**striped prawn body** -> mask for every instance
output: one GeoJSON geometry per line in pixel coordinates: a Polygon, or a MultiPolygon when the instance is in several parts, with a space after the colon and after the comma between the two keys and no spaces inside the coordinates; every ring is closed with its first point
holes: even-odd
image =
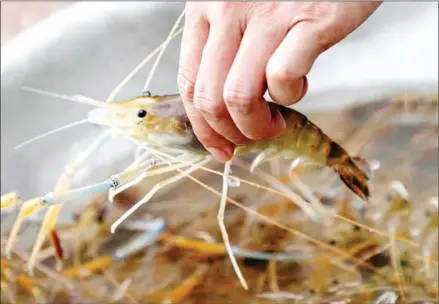
{"type": "MultiPolygon", "coordinates": [[[[275,108],[280,111],[286,122],[286,131],[281,135],[271,139],[255,141],[249,144],[236,146],[234,155],[238,156],[242,156],[250,152],[256,152],[263,153],[268,157],[273,157],[282,156],[286,158],[305,158],[318,165],[330,167],[335,170],[345,184],[357,195],[365,201],[368,201],[370,194],[368,184],[368,177],[366,173],[358,167],[354,160],[355,158],[351,157],[346,150],[328,136],[317,126],[301,113],[293,109],[270,103],[270,107],[275,108]]],[[[190,139],[187,143],[189,149],[199,154],[206,154],[207,152],[197,139],[193,132],[192,127],[186,115],[181,115],[179,120],[174,120],[176,123],[173,128],[168,128],[168,130],[179,130],[180,133],[191,134],[190,139]]],[[[170,95],[174,100],[178,99],[178,95],[170,95]]]]}

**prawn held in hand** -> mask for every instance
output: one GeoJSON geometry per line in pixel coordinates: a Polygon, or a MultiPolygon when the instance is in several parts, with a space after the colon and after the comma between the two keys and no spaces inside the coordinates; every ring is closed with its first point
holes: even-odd
{"type": "MultiPolygon", "coordinates": [[[[159,162],[168,161],[159,155],[167,154],[161,151],[172,151],[180,154],[174,159],[190,161],[190,168],[154,186],[147,194],[120,217],[111,227],[112,232],[135,211],[150,200],[157,191],[189,175],[196,170],[210,162],[212,158],[207,150],[196,137],[179,94],[156,96],[147,94],[118,102],[107,103],[80,96],[72,97],[54,94],[58,97],[95,106],[88,114],[88,121],[93,124],[109,127],[110,134],[126,137],[144,149],[147,156],[150,150],[159,159],[152,162],[140,157],[125,171],[115,175],[104,181],[97,184],[60,193],[49,193],[41,197],[27,201],[23,206],[20,219],[38,209],[72,201],[88,195],[108,190],[110,201],[114,195],[136,184],[147,177],[147,170],[159,162]],[[146,171],[135,178],[134,176],[142,171],[146,171]]],[[[270,103],[269,107],[275,107],[286,121],[286,132],[278,137],[237,146],[233,155],[238,157],[253,152],[258,152],[251,165],[251,171],[266,158],[279,158],[294,159],[293,164],[300,158],[306,158],[319,165],[326,166],[334,169],[349,188],[365,201],[369,199],[368,177],[356,164],[346,151],[326,135],[304,115],[292,109],[270,103]]],[[[223,221],[228,189],[231,162],[225,164],[223,176],[223,189],[221,194],[220,209],[217,217],[226,248],[239,279],[244,288],[248,287],[233,255],[223,221]]],[[[17,221],[15,232],[8,241],[10,250],[21,222],[17,221]]],[[[165,171],[179,170],[183,164],[171,164],[165,171]]],[[[312,210],[306,205],[301,204],[301,208],[310,216],[314,216],[312,210]]],[[[90,155],[91,151],[85,151],[85,155],[90,155]]],[[[45,94],[49,92],[39,92],[45,94]]]]}
{"type": "MultiPolygon", "coordinates": [[[[261,162],[265,157],[306,158],[314,163],[334,169],[346,186],[362,199],[367,202],[369,198],[368,175],[356,163],[356,157],[351,157],[346,150],[334,141],[304,115],[293,109],[270,103],[270,107],[274,110],[279,110],[286,122],[286,131],[280,136],[266,140],[255,141],[251,143],[237,146],[234,155],[239,156],[251,152],[259,152],[261,156],[256,157],[261,162]]],[[[94,123],[125,129],[131,135],[141,141],[145,141],[154,146],[162,146],[190,151],[200,155],[205,155],[209,153],[195,136],[179,95],[175,94],[160,96],[144,96],[136,97],[126,101],[115,104],[105,104],[105,108],[93,109],[89,114],[89,120],[94,123]]]]}

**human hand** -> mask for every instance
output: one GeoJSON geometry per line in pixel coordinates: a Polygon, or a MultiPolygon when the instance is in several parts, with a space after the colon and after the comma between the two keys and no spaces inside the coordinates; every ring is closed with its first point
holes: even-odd
{"type": "Polygon", "coordinates": [[[377,9],[381,2],[187,2],[185,10],[186,18],[181,49],[178,83],[186,111],[191,122],[196,136],[218,161],[226,161],[232,157],[235,145],[244,144],[252,140],[267,139],[281,134],[285,128],[285,121],[279,112],[271,113],[267,103],[263,97],[267,89],[274,102],[286,106],[292,105],[304,97],[308,87],[307,76],[314,62],[321,53],[343,39],[360,25],[377,9]]]}

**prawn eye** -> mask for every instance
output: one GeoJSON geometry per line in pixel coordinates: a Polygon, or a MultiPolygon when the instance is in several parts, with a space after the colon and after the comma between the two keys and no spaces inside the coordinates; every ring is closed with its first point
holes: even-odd
{"type": "Polygon", "coordinates": [[[142,118],[144,118],[147,114],[146,110],[142,109],[140,109],[137,113],[137,117],[142,118]]]}

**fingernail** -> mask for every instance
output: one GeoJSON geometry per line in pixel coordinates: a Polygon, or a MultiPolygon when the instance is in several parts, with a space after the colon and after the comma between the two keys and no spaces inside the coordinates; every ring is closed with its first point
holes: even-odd
{"type": "Polygon", "coordinates": [[[225,149],[225,150],[213,147],[206,148],[214,157],[216,159],[219,161],[224,162],[228,161],[232,156],[233,152],[227,151],[225,151],[229,149],[225,149]]]}

